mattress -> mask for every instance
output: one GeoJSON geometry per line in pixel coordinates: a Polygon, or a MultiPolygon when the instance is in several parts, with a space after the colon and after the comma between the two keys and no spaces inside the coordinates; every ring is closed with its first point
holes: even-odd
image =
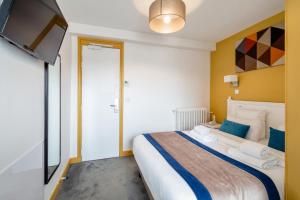
{"type": "MultiPolygon", "coordinates": [[[[168,163],[163,157],[148,141],[142,134],[134,139],[133,150],[134,156],[146,183],[149,188],[154,199],[159,200],[195,200],[197,199],[193,191],[185,181],[168,163]]],[[[275,167],[274,169],[266,170],[261,169],[254,166],[250,166],[262,172],[270,177],[274,183],[283,200],[284,182],[284,167],[275,167]]],[[[230,156],[227,152],[230,147],[230,143],[226,144],[222,144],[217,141],[210,141],[204,144],[225,155],[230,156]]],[[[232,144],[241,143],[243,139],[235,137],[219,131],[215,131],[214,133],[233,141],[232,144]]],[[[186,134],[196,140],[198,139],[190,132],[183,132],[186,134]]],[[[254,195],[253,193],[253,199],[260,199],[254,195]]]]}

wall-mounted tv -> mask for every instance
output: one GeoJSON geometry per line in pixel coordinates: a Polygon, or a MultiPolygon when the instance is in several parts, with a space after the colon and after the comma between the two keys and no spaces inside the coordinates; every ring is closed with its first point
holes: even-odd
{"type": "Polygon", "coordinates": [[[0,8],[0,35],[10,42],[23,49],[35,57],[53,65],[56,59],[68,25],[55,0],[0,0],[1,7],[0,8]]]}

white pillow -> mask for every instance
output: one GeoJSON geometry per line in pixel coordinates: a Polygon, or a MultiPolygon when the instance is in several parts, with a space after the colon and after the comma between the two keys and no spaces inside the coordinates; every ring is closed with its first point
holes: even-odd
{"type": "Polygon", "coordinates": [[[281,131],[285,131],[285,125],[279,125],[277,129],[281,131]]]}
{"type": "Polygon", "coordinates": [[[268,146],[269,139],[267,138],[266,138],[259,140],[258,143],[268,146]]]}
{"type": "Polygon", "coordinates": [[[250,128],[246,136],[246,139],[248,139],[252,141],[258,142],[259,140],[264,139],[266,135],[265,132],[265,126],[266,128],[265,122],[259,119],[245,119],[233,117],[228,117],[228,120],[238,123],[248,125],[250,126],[250,128]]]}
{"type": "Polygon", "coordinates": [[[236,112],[236,117],[239,118],[253,120],[260,119],[258,120],[266,121],[266,111],[262,110],[258,110],[242,109],[238,109],[236,112]]]}

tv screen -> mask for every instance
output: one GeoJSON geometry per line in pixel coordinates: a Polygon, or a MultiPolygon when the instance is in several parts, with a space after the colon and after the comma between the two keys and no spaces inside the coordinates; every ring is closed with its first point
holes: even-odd
{"type": "Polygon", "coordinates": [[[68,25],[55,0],[0,0],[1,7],[0,8],[0,35],[12,43],[28,52],[32,55],[50,64],[54,65],[57,56],[66,31],[68,26],[68,25]]]}

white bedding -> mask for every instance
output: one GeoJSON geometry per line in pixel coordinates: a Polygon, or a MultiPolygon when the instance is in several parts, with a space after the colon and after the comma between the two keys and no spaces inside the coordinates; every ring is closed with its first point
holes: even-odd
{"type": "MultiPolygon", "coordinates": [[[[155,200],[196,200],[196,197],[193,192],[188,185],[182,178],[164,159],[160,154],[148,141],[144,136],[141,135],[134,138],[133,151],[135,159],[144,178],[155,200]]],[[[236,145],[244,140],[244,139],[233,136],[222,132],[215,129],[212,133],[224,138],[225,143],[221,141],[223,140],[204,142],[206,141],[200,141],[202,143],[230,157],[228,150],[232,145],[236,145]],[[228,141],[232,141],[232,143],[228,144],[228,141]]],[[[279,166],[269,170],[263,170],[254,166],[250,166],[264,173],[272,179],[276,186],[280,194],[281,199],[283,199],[284,189],[284,168],[279,166]]],[[[193,132],[183,132],[191,137],[198,140],[193,132]]],[[[253,199],[260,200],[260,198],[253,192],[253,199]]]]}

